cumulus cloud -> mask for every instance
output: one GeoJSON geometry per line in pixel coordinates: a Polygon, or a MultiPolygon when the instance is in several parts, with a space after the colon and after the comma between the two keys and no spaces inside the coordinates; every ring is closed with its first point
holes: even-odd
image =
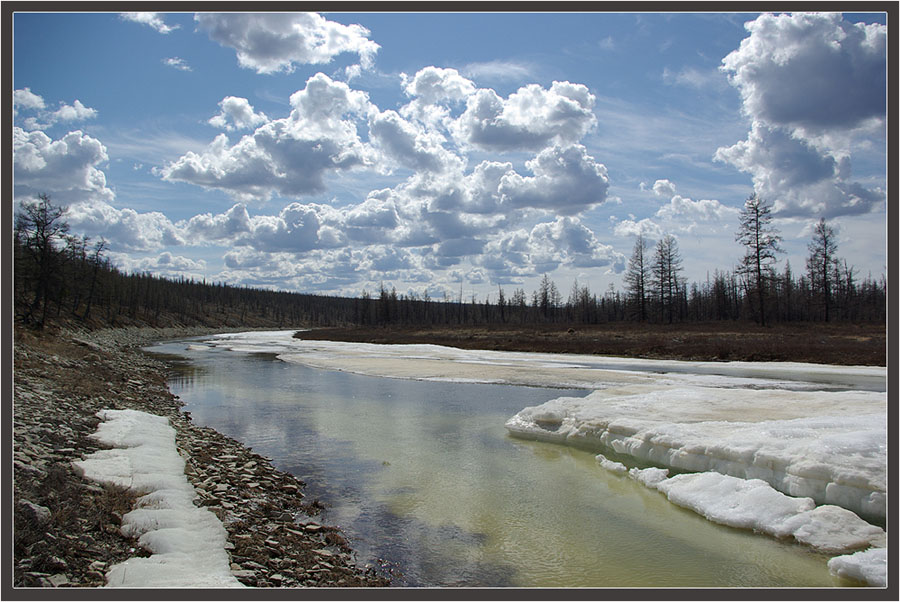
{"type": "Polygon", "coordinates": [[[463,166],[463,160],[443,147],[444,137],[434,130],[427,130],[417,126],[401,117],[397,112],[389,110],[378,114],[373,114],[369,121],[369,133],[370,141],[383,152],[388,160],[417,171],[431,171],[438,172],[453,169],[461,170],[463,166]]]}
{"type": "Polygon", "coordinates": [[[552,221],[539,223],[528,230],[523,228],[500,234],[488,242],[478,263],[490,272],[493,282],[508,282],[510,278],[531,276],[552,271],[560,266],[590,268],[606,266],[616,272],[621,272],[625,262],[624,256],[611,247],[600,242],[591,230],[575,217],[561,216],[552,221]]]}
{"type": "Polygon", "coordinates": [[[122,19],[139,23],[150,26],[161,34],[167,34],[179,28],[179,25],[171,26],[167,25],[159,15],[159,13],[153,12],[125,12],[119,14],[122,19]]]}
{"type": "Polygon", "coordinates": [[[884,135],[886,102],[886,26],[878,24],[849,23],[839,14],[798,13],[789,15],[763,15],[745,25],[749,35],[738,48],[723,59],[722,67],[741,94],[743,111],[753,121],[747,139],[717,151],[716,158],[752,175],[757,193],[774,201],[776,212],[785,215],[816,215],[827,217],[870,211],[884,201],[884,192],[877,188],[871,189],[851,180],[851,158],[856,146],[884,135]]]}
{"type": "MultiPolygon", "coordinates": [[[[239,200],[267,200],[273,194],[295,197],[324,190],[324,178],[327,173],[375,163],[375,152],[359,138],[355,120],[365,117],[372,108],[365,93],[351,89],[344,82],[336,82],[320,73],[308,79],[306,88],[293,94],[290,99],[293,110],[287,118],[267,122],[231,146],[225,134],[221,134],[201,153],[189,152],[155,172],[165,180],[192,183],[206,188],[223,190],[239,200]]],[[[240,108],[250,109],[249,104],[240,108]]]]}
{"type": "Polygon", "coordinates": [[[94,237],[102,237],[108,241],[111,247],[117,250],[144,251],[158,250],[164,247],[184,245],[185,241],[181,232],[165,215],[159,212],[140,213],[130,208],[118,209],[103,201],[87,201],[70,205],[66,217],[73,230],[94,237]]]}
{"type": "Polygon", "coordinates": [[[609,181],[605,166],[595,161],[580,144],[566,147],[554,147],[543,150],[535,157],[527,162],[526,166],[534,173],[534,177],[522,176],[515,172],[504,175],[499,186],[502,203],[513,208],[529,207],[551,211],[564,215],[573,215],[604,202],[608,191],[609,181]]]}
{"type": "Polygon", "coordinates": [[[269,120],[264,113],[256,113],[246,98],[228,96],[219,102],[220,112],[215,116],[209,119],[208,122],[215,127],[223,128],[229,131],[237,129],[247,129],[255,127],[264,123],[269,120]]]}
{"type": "Polygon", "coordinates": [[[65,204],[89,199],[109,201],[114,197],[113,191],[107,187],[105,173],[98,167],[108,161],[106,149],[100,141],[79,131],[70,132],[58,140],[54,140],[41,131],[27,132],[21,128],[13,126],[13,155],[14,195],[16,199],[35,196],[41,193],[48,194],[56,203],[65,204]]]}
{"type": "Polygon", "coordinates": [[[96,117],[98,113],[95,109],[87,107],[77,99],[70,105],[61,102],[58,109],[54,111],[48,109],[44,100],[41,96],[34,93],[28,87],[14,91],[14,117],[18,117],[21,111],[35,114],[25,119],[22,124],[26,130],[40,130],[48,128],[60,122],[80,121],[96,117]]]}
{"type": "Polygon", "coordinates": [[[206,260],[194,260],[190,258],[178,255],[174,255],[170,252],[166,251],[154,257],[144,258],[132,263],[129,270],[146,271],[171,275],[183,274],[198,275],[203,274],[206,269],[206,260]]]}
{"type": "Polygon", "coordinates": [[[764,14],[744,26],[751,35],[743,40],[739,48],[724,58],[722,67],[729,75],[730,80],[741,92],[744,109],[748,114],[768,124],[814,132],[833,127],[853,128],[869,118],[880,118],[884,116],[886,105],[886,26],[878,24],[849,23],[839,14],[797,13],[777,15],[764,14]]]}
{"type": "Polygon", "coordinates": [[[656,217],[666,220],[687,220],[691,222],[701,221],[706,222],[719,222],[734,218],[738,215],[739,210],[724,205],[717,200],[694,200],[677,195],[673,195],[668,204],[661,207],[656,213],[656,217]]]}
{"type": "Polygon", "coordinates": [[[345,52],[358,54],[362,68],[372,68],[379,45],[368,38],[370,32],[359,24],[345,25],[327,20],[316,13],[196,13],[195,20],[201,29],[207,31],[211,39],[236,51],[239,64],[243,67],[253,69],[259,73],[292,72],[296,65],[329,63],[335,56],[345,52]]]}
{"type": "Polygon", "coordinates": [[[660,180],[656,180],[652,188],[653,192],[658,196],[673,196],[675,193],[675,185],[667,179],[662,179],[660,180]]]}
{"type": "Polygon", "coordinates": [[[884,201],[884,192],[878,188],[870,189],[849,180],[851,160],[846,156],[838,158],[814,147],[807,141],[790,135],[784,129],[768,127],[756,122],[746,140],[718,149],[715,156],[717,160],[729,163],[752,175],[756,192],[765,198],[774,200],[774,211],[783,216],[817,215],[827,217],[868,212],[884,201]]]}
{"type": "Polygon", "coordinates": [[[45,108],[45,102],[41,96],[33,93],[28,87],[23,88],[25,89],[15,90],[13,96],[14,106],[14,111],[17,115],[19,109],[38,110],[45,108]]]}
{"type": "Polygon", "coordinates": [[[616,222],[613,228],[614,235],[621,237],[629,237],[641,235],[645,238],[652,240],[657,240],[661,239],[663,235],[663,228],[650,218],[644,218],[640,220],[636,220],[632,217],[616,222]]]}
{"type": "Polygon", "coordinates": [[[411,78],[406,74],[401,74],[401,79],[404,91],[408,96],[417,98],[428,104],[438,104],[443,102],[462,101],[475,92],[476,88],[472,81],[464,77],[455,69],[430,66],[422,69],[411,78]]]}
{"type": "Polygon", "coordinates": [[[579,141],[597,122],[592,110],[595,98],[584,85],[565,82],[554,82],[548,91],[535,83],[521,88],[506,99],[501,98],[493,89],[480,89],[468,97],[465,112],[451,125],[451,131],[459,142],[484,150],[503,151],[538,150],[553,144],[569,144],[579,141]]]}

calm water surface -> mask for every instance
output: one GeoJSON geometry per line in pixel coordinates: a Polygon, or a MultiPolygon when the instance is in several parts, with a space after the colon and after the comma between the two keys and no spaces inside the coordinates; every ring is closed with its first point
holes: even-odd
{"type": "Polygon", "coordinates": [[[563,396],[583,396],[587,391],[400,380],[313,369],[280,361],[270,354],[248,354],[221,349],[189,350],[187,342],[173,342],[152,347],[150,351],[184,357],[170,383],[171,391],[182,398],[197,425],[212,427],[272,459],[275,466],[305,480],[307,499],[317,498],[328,507],[321,519],[344,528],[361,563],[389,568],[398,586],[557,587],[825,587],[844,584],[828,574],[826,557],[797,545],[714,524],[667,501],[663,494],[599,467],[592,453],[557,445],[513,439],[507,433],[503,422],[523,408],[563,396]]]}

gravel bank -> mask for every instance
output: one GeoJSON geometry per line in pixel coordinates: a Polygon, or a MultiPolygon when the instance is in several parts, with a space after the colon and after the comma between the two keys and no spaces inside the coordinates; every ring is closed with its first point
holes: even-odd
{"type": "Polygon", "coordinates": [[[135,409],[167,417],[177,433],[177,445],[186,462],[186,474],[198,493],[194,503],[207,507],[219,517],[227,531],[232,573],[244,584],[256,587],[379,587],[389,585],[388,580],[355,565],[351,547],[338,528],[317,523],[320,504],[303,496],[304,483],[291,475],[274,469],[268,459],[211,429],[195,426],[181,410],[181,404],[166,388],[167,365],[136,350],[153,341],[211,333],[211,329],[171,329],[131,328],[39,335],[17,330],[14,345],[13,453],[15,514],[13,587],[97,587],[105,585],[105,574],[110,566],[132,556],[148,554],[119,532],[120,517],[131,509],[133,497],[125,491],[84,480],[71,465],[99,448],[91,437],[100,421],[95,415],[100,409],[135,409]]]}

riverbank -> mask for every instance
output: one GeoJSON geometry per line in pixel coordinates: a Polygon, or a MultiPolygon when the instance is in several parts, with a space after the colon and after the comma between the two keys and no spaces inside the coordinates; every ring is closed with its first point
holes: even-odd
{"type": "Polygon", "coordinates": [[[843,365],[886,366],[886,327],[878,324],[792,323],[763,328],[753,324],[737,322],[688,323],[670,325],[617,322],[603,324],[570,326],[559,324],[519,326],[511,324],[484,326],[461,325],[457,326],[421,327],[414,326],[319,328],[297,333],[299,339],[386,344],[433,344],[468,349],[602,355],[636,358],[705,361],[739,361],[796,362],[843,365]]]}
{"type": "Polygon", "coordinates": [[[121,517],[133,507],[134,495],[120,488],[101,486],[80,476],[72,464],[100,448],[91,436],[100,422],[96,412],[105,409],[133,409],[167,417],[176,432],[176,444],[186,463],[185,473],[197,493],[195,504],[211,509],[227,529],[232,574],[245,585],[256,587],[378,587],[388,585],[387,579],[354,565],[352,547],[338,528],[320,524],[315,518],[323,506],[317,501],[303,497],[304,482],[273,468],[269,460],[212,429],[197,427],[181,410],[181,403],[167,390],[167,365],[139,351],[139,347],[162,339],[211,333],[205,328],[182,329],[125,328],[88,332],[66,331],[42,334],[16,329],[14,345],[13,447],[15,520],[13,587],[99,587],[106,584],[105,573],[113,564],[148,553],[120,533],[121,517]]]}

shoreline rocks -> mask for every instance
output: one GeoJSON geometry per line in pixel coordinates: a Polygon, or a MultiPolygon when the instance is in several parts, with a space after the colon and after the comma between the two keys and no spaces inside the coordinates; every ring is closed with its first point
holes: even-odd
{"type": "Polygon", "coordinates": [[[115,563],[148,553],[120,533],[121,516],[130,510],[133,497],[120,489],[98,485],[80,477],[71,465],[100,447],[89,436],[100,422],[95,414],[101,409],[133,409],[165,416],[176,431],[176,443],[186,463],[185,473],[198,494],[193,503],[207,507],[219,517],[229,534],[226,549],[230,556],[232,573],[244,584],[253,587],[384,587],[390,580],[355,564],[351,546],[337,527],[317,524],[315,518],[322,506],[317,500],[309,501],[303,495],[304,482],[274,468],[269,460],[214,430],[194,425],[181,410],[181,403],[167,390],[167,365],[136,349],[160,340],[211,333],[211,329],[170,329],[128,328],[38,335],[17,329],[14,345],[13,451],[15,512],[14,587],[96,587],[105,585],[105,571],[115,563]]]}

